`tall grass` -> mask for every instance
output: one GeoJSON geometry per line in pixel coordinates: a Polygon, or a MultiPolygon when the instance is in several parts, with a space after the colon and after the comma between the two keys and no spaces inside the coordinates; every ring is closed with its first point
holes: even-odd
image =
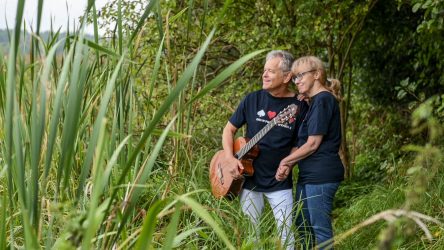
{"type": "MultiPolygon", "coordinates": [[[[39,37],[43,1],[39,0],[37,30],[31,37],[32,49],[30,58],[19,51],[24,0],[19,0],[17,7],[16,23],[6,64],[0,57],[1,108],[2,136],[1,152],[2,156],[1,182],[0,249],[22,247],[26,249],[76,247],[84,249],[97,248],[105,249],[134,247],[144,249],[161,245],[166,249],[183,245],[186,239],[197,235],[201,238],[213,241],[214,245],[234,249],[232,235],[226,233],[223,222],[217,219],[217,206],[210,210],[195,200],[196,192],[190,189],[184,194],[156,195],[156,187],[149,185],[161,183],[166,177],[158,177],[159,171],[165,175],[169,172],[157,167],[166,142],[173,138],[177,145],[174,152],[168,152],[176,157],[175,163],[185,160],[192,166],[190,153],[183,152],[182,138],[189,138],[190,128],[182,126],[192,121],[191,108],[192,104],[219,86],[249,60],[265,51],[256,51],[241,58],[213,78],[200,90],[195,89],[196,76],[208,47],[214,37],[215,29],[208,33],[192,59],[184,62],[185,67],[162,100],[153,91],[162,81],[162,74],[171,75],[170,68],[166,68],[164,74],[160,69],[162,64],[173,64],[166,57],[162,57],[166,36],[163,30],[170,24],[162,19],[162,9],[159,1],[150,1],[135,29],[129,35],[122,31],[122,1],[118,1],[119,11],[116,32],[111,40],[100,40],[98,36],[97,16],[94,1],[88,1],[87,12],[93,9],[94,41],[87,40],[83,32],[84,22],[74,32],[69,28],[69,35],[64,41],[58,41],[59,30],[46,42],[39,37]],[[144,26],[154,24],[149,18],[152,13],[156,13],[159,36],[164,38],[159,41],[156,56],[139,63],[134,60],[138,50],[138,37],[144,26]],[[148,98],[143,102],[155,104],[149,106],[139,102],[141,98],[136,86],[140,73],[148,68],[152,71],[148,98]],[[64,44],[63,55],[57,54],[57,49],[64,44]],[[196,222],[200,223],[198,227],[189,226],[196,222]]],[[[202,160],[198,165],[202,168],[207,164],[202,160]]],[[[199,247],[203,244],[200,239],[195,246],[199,247]]],[[[202,21],[202,34],[206,22],[202,21]]],[[[165,185],[165,191],[172,189],[165,185]]]]}
{"type": "MultiPolygon", "coordinates": [[[[25,0],[18,0],[16,22],[10,37],[10,51],[0,51],[0,120],[3,126],[0,130],[0,249],[13,248],[37,249],[41,248],[124,249],[131,248],[234,249],[277,248],[279,239],[269,207],[261,223],[261,239],[257,241],[254,230],[240,211],[238,201],[215,200],[208,189],[208,164],[211,153],[207,142],[218,143],[220,135],[209,134],[204,120],[222,119],[217,111],[231,108],[220,99],[208,96],[250,60],[266,51],[259,50],[243,56],[216,74],[208,74],[207,55],[217,37],[217,25],[211,29],[206,21],[210,16],[209,1],[203,1],[204,9],[197,23],[193,9],[198,1],[188,1],[188,5],[174,13],[159,1],[150,0],[133,29],[127,30],[123,27],[125,2],[117,0],[117,23],[111,37],[107,39],[100,38],[95,3],[89,0],[86,10],[94,27],[94,40],[87,40],[82,30],[87,19],[83,18],[79,28],[68,27],[68,36],[60,40],[60,29],[52,32],[52,36],[45,42],[39,35],[44,1],[39,0],[37,28],[30,41],[31,54],[27,55],[19,50],[24,4],[25,0]],[[184,33],[185,40],[194,46],[176,48],[172,28],[176,22],[186,22],[184,33]],[[142,40],[147,29],[155,30],[155,46],[145,53],[142,40]],[[193,39],[196,23],[199,38],[193,39]],[[199,112],[199,105],[212,109],[199,112]],[[62,47],[64,53],[58,54],[57,50],[62,47]]],[[[380,187],[352,202],[349,208],[342,210],[337,228],[342,232],[382,209],[400,206],[404,200],[402,189],[406,188],[405,184],[394,187],[380,187]]],[[[370,227],[368,231],[360,231],[337,246],[353,249],[357,243],[371,247],[378,245],[376,235],[387,226],[381,222],[370,227]]],[[[411,147],[422,155],[414,162],[421,167],[409,170],[415,178],[419,172],[428,166],[429,152],[440,156],[438,146],[429,147],[411,147]]],[[[434,203],[428,200],[405,205],[417,209],[421,203],[433,208],[434,203]]],[[[433,249],[439,249],[443,236],[436,241],[422,244],[433,249]]],[[[231,2],[227,0],[217,15],[220,21],[231,2]]],[[[427,195],[443,203],[442,191],[427,195]]],[[[441,181],[429,181],[438,190],[443,190],[441,181]]],[[[440,161],[433,161],[431,171],[435,174],[440,161]]],[[[434,233],[444,232],[440,225],[431,227],[434,233]]],[[[409,244],[403,241],[394,245],[404,247],[409,244]]],[[[399,222],[395,228],[402,229],[405,224],[399,222]]],[[[419,175],[418,180],[431,180],[419,175]]],[[[223,90],[230,93],[230,85],[223,90]]]]}

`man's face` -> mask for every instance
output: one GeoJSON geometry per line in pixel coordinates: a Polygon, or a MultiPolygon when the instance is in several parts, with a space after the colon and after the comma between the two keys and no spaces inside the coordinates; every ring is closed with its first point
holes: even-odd
{"type": "Polygon", "coordinates": [[[280,68],[279,65],[281,61],[281,58],[275,58],[268,60],[265,64],[263,73],[262,77],[263,81],[263,85],[262,88],[269,91],[272,90],[279,88],[284,84],[284,79],[285,75],[280,68]]]}

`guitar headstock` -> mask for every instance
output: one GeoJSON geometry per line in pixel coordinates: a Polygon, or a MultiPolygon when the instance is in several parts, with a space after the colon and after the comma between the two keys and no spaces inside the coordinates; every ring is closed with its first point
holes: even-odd
{"type": "Polygon", "coordinates": [[[291,104],[284,109],[275,117],[276,121],[276,123],[280,124],[288,122],[291,118],[295,118],[296,115],[298,111],[298,106],[294,104],[291,104]]]}

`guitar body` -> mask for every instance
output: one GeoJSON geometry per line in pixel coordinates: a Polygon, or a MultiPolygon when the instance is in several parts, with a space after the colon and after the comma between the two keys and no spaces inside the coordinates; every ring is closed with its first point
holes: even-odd
{"type": "Polygon", "coordinates": [[[243,170],[239,170],[241,176],[235,180],[229,170],[229,166],[225,158],[224,151],[221,150],[216,153],[211,160],[209,173],[210,177],[210,182],[213,195],[217,198],[227,197],[228,198],[234,198],[240,193],[246,176],[252,176],[254,172],[253,166],[253,162],[259,153],[259,147],[256,145],[263,136],[267,134],[268,131],[276,125],[286,122],[295,117],[298,109],[295,104],[292,104],[283,110],[264,127],[250,140],[241,136],[235,140],[233,146],[233,152],[235,153],[235,157],[240,160],[244,168],[243,170]]]}
{"type": "MultiPolygon", "coordinates": [[[[249,176],[253,175],[254,171],[253,166],[253,160],[258,156],[259,150],[256,144],[247,154],[240,159],[240,160],[244,167],[244,170],[238,169],[241,175],[239,179],[234,179],[228,169],[223,150],[218,151],[213,157],[210,164],[210,179],[211,187],[213,195],[217,198],[227,197],[228,198],[232,198],[238,195],[242,188],[245,178],[243,175],[249,176]]],[[[235,140],[233,147],[233,151],[236,153],[245,146],[248,141],[247,138],[240,137],[235,140]]]]}

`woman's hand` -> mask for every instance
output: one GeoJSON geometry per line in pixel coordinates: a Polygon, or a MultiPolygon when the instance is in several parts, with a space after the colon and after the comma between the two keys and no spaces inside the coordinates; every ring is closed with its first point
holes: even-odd
{"type": "Polygon", "coordinates": [[[298,94],[297,97],[298,100],[301,101],[305,101],[308,105],[309,103],[309,97],[306,96],[302,94],[298,94]]]}
{"type": "Polygon", "coordinates": [[[291,172],[292,168],[289,164],[282,160],[278,168],[275,176],[276,180],[281,181],[282,181],[288,178],[288,177],[291,172]]]}

